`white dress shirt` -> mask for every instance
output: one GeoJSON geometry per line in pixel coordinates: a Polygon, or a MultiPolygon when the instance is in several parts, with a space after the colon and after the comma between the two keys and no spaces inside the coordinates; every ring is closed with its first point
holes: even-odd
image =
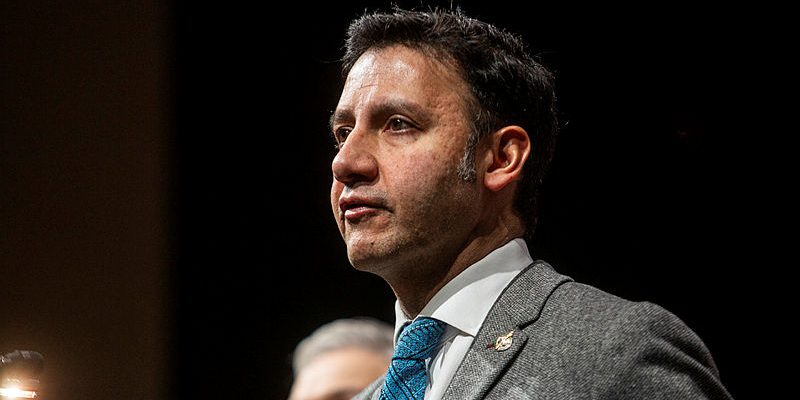
{"type": "MultiPolygon", "coordinates": [[[[435,356],[426,362],[429,380],[425,395],[425,400],[437,400],[441,398],[462,360],[466,354],[490,310],[501,293],[514,277],[533,262],[525,241],[520,238],[511,241],[492,252],[460,273],[435,294],[418,315],[434,318],[447,324],[441,346],[435,356]]],[[[395,325],[395,342],[405,323],[411,321],[400,308],[399,301],[395,303],[396,320],[395,325]]]]}

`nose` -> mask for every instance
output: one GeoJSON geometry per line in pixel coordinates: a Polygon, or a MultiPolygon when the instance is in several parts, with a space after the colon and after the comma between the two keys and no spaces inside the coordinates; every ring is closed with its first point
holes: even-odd
{"type": "Polygon", "coordinates": [[[367,132],[361,132],[354,130],[350,134],[345,142],[341,145],[339,150],[332,163],[332,171],[335,180],[340,182],[347,186],[352,186],[360,182],[372,182],[378,177],[378,166],[374,150],[374,144],[369,136],[367,132]]]}

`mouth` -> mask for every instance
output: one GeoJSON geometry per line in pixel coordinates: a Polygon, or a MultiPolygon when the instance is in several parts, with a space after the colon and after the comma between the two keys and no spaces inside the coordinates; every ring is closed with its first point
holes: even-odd
{"type": "Polygon", "coordinates": [[[351,197],[347,198],[344,198],[339,201],[339,208],[344,219],[350,222],[355,222],[386,209],[380,201],[372,199],[351,197]]]}

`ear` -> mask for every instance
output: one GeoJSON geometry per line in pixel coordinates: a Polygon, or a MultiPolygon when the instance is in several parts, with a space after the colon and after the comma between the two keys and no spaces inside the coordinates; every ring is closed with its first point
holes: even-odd
{"type": "Polygon", "coordinates": [[[487,149],[485,162],[487,167],[484,177],[484,183],[487,188],[496,192],[504,188],[521,176],[523,168],[531,150],[531,143],[528,133],[520,126],[513,125],[504,127],[491,134],[486,143],[491,147],[487,149]]]}

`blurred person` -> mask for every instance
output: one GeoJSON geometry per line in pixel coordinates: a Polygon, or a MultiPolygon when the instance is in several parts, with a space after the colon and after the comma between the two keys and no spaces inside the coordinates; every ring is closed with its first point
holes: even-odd
{"type": "Polygon", "coordinates": [[[293,355],[294,380],[288,400],[342,400],[351,398],[386,371],[393,351],[393,328],[388,324],[371,318],[350,318],[336,320],[321,326],[297,345],[293,355]]]}
{"type": "Polygon", "coordinates": [[[343,60],[344,85],[330,124],[338,151],[332,162],[331,206],[353,267],[383,277],[396,295],[396,348],[390,366],[356,399],[729,399],[711,354],[701,339],[680,318],[654,303],[629,301],[561,275],[545,261],[534,259],[527,248],[536,224],[536,197],[552,156],[558,127],[553,75],[530,54],[521,37],[455,10],[412,11],[395,8],[389,11],[366,13],[349,24],[343,60]]]}

